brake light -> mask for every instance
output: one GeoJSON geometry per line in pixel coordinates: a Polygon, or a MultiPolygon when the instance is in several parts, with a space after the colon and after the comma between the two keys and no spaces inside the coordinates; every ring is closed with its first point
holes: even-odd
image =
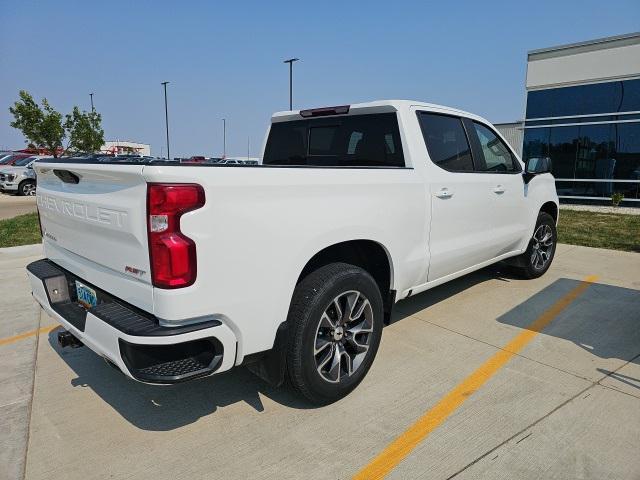
{"type": "Polygon", "coordinates": [[[343,105],[341,106],[327,107],[304,110],[301,110],[299,113],[303,118],[334,115],[348,114],[351,105],[343,105]]]}
{"type": "Polygon", "coordinates": [[[185,213],[202,207],[205,202],[204,189],[198,184],[148,184],[147,196],[148,229],[149,251],[152,281],[153,285],[160,288],[170,289],[186,287],[192,285],[195,281],[197,272],[196,249],[195,243],[180,231],[180,217],[185,213]]]}

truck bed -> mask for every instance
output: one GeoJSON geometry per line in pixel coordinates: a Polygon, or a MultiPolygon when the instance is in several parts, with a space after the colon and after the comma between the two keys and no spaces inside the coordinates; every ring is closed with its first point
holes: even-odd
{"type": "Polygon", "coordinates": [[[37,195],[43,230],[45,256],[55,263],[133,305],[156,316],[165,325],[179,325],[209,317],[221,318],[239,337],[239,360],[245,351],[255,352],[271,348],[276,329],[286,317],[290,298],[299,275],[307,261],[317,252],[341,239],[376,239],[399,260],[393,279],[404,279],[395,289],[409,288],[426,275],[424,256],[427,235],[426,226],[406,231],[407,221],[427,218],[425,181],[411,168],[357,168],[289,167],[250,165],[181,164],[176,162],[150,161],[129,164],[60,159],[37,164],[38,184],[37,195]],[[148,183],[194,183],[203,186],[206,198],[204,206],[181,217],[181,230],[197,244],[198,275],[194,285],[176,290],[154,288],[150,280],[146,209],[148,183]],[[62,180],[65,170],[79,179],[77,184],[62,180]],[[246,302],[244,292],[251,292],[251,302],[246,302]]]}

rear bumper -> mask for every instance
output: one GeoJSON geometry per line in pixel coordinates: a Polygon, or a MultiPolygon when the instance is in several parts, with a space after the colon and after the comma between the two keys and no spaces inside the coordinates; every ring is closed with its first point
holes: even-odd
{"type": "Polygon", "coordinates": [[[34,262],[26,267],[31,284],[33,296],[47,313],[91,349],[114,364],[126,375],[136,380],[148,383],[166,384],[180,382],[209,375],[227,370],[233,366],[236,354],[236,339],[231,329],[220,321],[212,319],[202,323],[183,326],[161,327],[155,317],[131,306],[45,259],[34,262]],[[75,280],[96,289],[98,304],[87,311],[76,303],[75,280]]]}

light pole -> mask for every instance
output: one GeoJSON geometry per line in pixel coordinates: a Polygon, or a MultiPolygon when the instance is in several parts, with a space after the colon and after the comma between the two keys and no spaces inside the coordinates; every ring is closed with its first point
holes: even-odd
{"type": "Polygon", "coordinates": [[[93,97],[94,93],[92,92],[90,94],[91,104],[91,108],[92,114],[95,110],[94,108],[93,97]]]}
{"type": "Polygon", "coordinates": [[[293,110],[292,105],[292,67],[294,62],[299,61],[299,59],[297,58],[291,58],[289,59],[284,61],[283,63],[288,63],[289,65],[289,110],[293,110]]]}
{"type": "Polygon", "coordinates": [[[227,158],[226,157],[226,119],[223,118],[222,120],[223,124],[223,159],[227,158]]]}
{"type": "Polygon", "coordinates": [[[171,159],[170,155],[169,140],[168,114],[167,97],[167,87],[168,81],[164,81],[166,82],[161,82],[164,88],[165,113],[166,133],[167,155],[167,159],[171,159]]]}

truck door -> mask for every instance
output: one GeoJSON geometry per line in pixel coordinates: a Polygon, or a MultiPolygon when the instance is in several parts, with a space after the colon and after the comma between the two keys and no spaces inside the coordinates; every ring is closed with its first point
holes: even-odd
{"type": "Polygon", "coordinates": [[[490,259],[495,246],[492,230],[492,199],[487,176],[475,171],[473,154],[464,124],[460,117],[432,112],[417,112],[430,159],[434,166],[428,170],[427,179],[432,200],[432,213],[429,246],[431,256],[428,277],[428,281],[436,280],[456,273],[490,259]]]}
{"type": "Polygon", "coordinates": [[[492,236],[495,242],[494,249],[492,254],[493,258],[519,249],[524,238],[529,238],[526,233],[528,216],[526,212],[525,197],[525,186],[522,176],[522,168],[516,157],[490,126],[474,121],[465,119],[465,125],[469,134],[474,153],[474,157],[478,159],[476,167],[487,178],[491,199],[491,217],[493,228],[492,236]]]}

